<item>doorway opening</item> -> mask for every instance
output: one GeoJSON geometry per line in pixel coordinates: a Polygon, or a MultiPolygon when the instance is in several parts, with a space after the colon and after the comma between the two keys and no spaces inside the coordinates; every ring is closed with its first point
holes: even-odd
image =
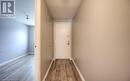
{"type": "Polygon", "coordinates": [[[35,81],[35,62],[34,57],[35,59],[34,46],[34,40],[35,22],[34,18],[35,16],[35,1],[33,0],[11,0],[11,2],[6,2],[8,0],[3,0],[1,1],[5,1],[5,3],[9,3],[11,7],[12,10],[12,8],[15,10],[13,10],[15,14],[11,15],[4,16],[0,14],[0,81],[35,81]]]}

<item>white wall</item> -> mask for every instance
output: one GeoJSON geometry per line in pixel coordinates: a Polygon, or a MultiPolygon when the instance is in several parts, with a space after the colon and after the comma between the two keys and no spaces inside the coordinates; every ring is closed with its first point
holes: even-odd
{"type": "Polygon", "coordinates": [[[34,54],[34,37],[35,39],[34,34],[34,28],[35,30],[34,26],[28,26],[28,53],[30,54],[34,54]]]}
{"type": "Polygon", "coordinates": [[[71,58],[71,36],[72,22],[71,20],[66,20],[62,21],[54,21],[54,58],[58,59],[57,58],[63,59],[67,58],[71,58]],[[66,44],[69,42],[70,45],[66,44]]]}
{"type": "Polygon", "coordinates": [[[130,35],[130,32],[128,24],[129,23],[128,18],[129,18],[128,11],[128,0],[83,0],[83,1],[79,10],[77,14],[74,19],[73,24],[72,31],[73,29],[73,56],[75,61],[83,75],[86,81],[130,81],[130,76],[129,71],[130,73],[130,68],[128,67],[130,63],[130,49],[129,45],[130,43],[129,39],[130,35]]]}
{"type": "Polygon", "coordinates": [[[37,0],[36,3],[37,4],[36,7],[37,11],[36,9],[37,14],[36,19],[36,26],[35,31],[36,29],[35,39],[36,37],[35,43],[37,47],[35,50],[36,54],[36,70],[37,68],[36,73],[36,81],[42,81],[52,60],[53,60],[53,20],[48,10],[44,1],[45,0],[37,0]]]}
{"type": "Polygon", "coordinates": [[[28,27],[25,25],[18,22],[14,21],[10,19],[0,19],[0,64],[4,62],[8,61],[12,59],[22,55],[28,52],[28,27]]]}

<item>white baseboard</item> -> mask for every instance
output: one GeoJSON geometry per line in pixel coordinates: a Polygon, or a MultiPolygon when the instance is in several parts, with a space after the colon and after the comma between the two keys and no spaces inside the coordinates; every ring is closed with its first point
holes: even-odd
{"type": "Polygon", "coordinates": [[[58,57],[54,58],[55,59],[71,59],[69,60],[73,59],[69,57],[67,58],[56,58],[58,57]]]}
{"type": "Polygon", "coordinates": [[[48,68],[42,81],[46,81],[44,80],[46,79],[49,72],[51,68],[53,61],[55,61],[55,59],[52,59],[51,64],[50,62],[49,68],[48,68]]]}
{"type": "Polygon", "coordinates": [[[34,55],[34,52],[27,52],[29,53],[27,54],[34,55]]]}
{"type": "Polygon", "coordinates": [[[74,59],[71,58],[71,59],[73,62],[79,74],[79,76],[80,76],[82,81],[86,81],[85,80],[83,76],[75,62],[74,59]]]}
{"type": "Polygon", "coordinates": [[[1,63],[0,66],[2,66],[13,61],[18,59],[27,55],[29,53],[26,53],[22,55],[18,57],[17,57],[5,62],[1,63]]]}

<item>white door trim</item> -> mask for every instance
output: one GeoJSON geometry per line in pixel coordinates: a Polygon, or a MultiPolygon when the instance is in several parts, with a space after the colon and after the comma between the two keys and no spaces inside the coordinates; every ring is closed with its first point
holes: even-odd
{"type": "Polygon", "coordinates": [[[35,0],[35,74],[36,78],[35,76],[36,80],[37,81],[42,81],[41,78],[41,57],[40,59],[41,55],[41,51],[40,53],[41,47],[41,30],[40,32],[41,28],[41,11],[42,5],[41,7],[42,3],[42,0],[35,0]]]}

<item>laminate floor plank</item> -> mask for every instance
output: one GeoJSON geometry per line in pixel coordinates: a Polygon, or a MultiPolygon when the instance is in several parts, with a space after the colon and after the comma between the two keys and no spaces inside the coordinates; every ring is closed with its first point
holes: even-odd
{"type": "Polygon", "coordinates": [[[34,69],[35,71],[34,66],[34,55],[29,55],[25,56],[14,61],[2,66],[0,66],[0,81],[35,81],[35,74],[34,69]]]}
{"type": "Polygon", "coordinates": [[[45,80],[46,81],[81,81],[81,79],[72,61],[68,59],[55,59],[57,60],[53,61],[52,65],[48,74],[45,80]]]}
{"type": "Polygon", "coordinates": [[[70,61],[70,63],[72,67],[73,73],[74,71],[74,76],[76,77],[76,81],[81,81],[81,77],[80,79],[79,75],[78,71],[77,71],[75,66],[74,65],[73,61],[70,61]]]}
{"type": "Polygon", "coordinates": [[[70,63],[70,61],[68,61],[68,63],[66,67],[67,71],[67,73],[68,81],[76,81],[76,77],[73,75],[75,75],[72,69],[72,67],[70,63]]]}
{"type": "Polygon", "coordinates": [[[67,80],[66,67],[66,61],[62,61],[63,63],[62,62],[60,70],[61,72],[61,77],[62,81],[69,81],[67,80]],[[64,65],[64,63],[65,63],[65,64],[64,65]]]}

